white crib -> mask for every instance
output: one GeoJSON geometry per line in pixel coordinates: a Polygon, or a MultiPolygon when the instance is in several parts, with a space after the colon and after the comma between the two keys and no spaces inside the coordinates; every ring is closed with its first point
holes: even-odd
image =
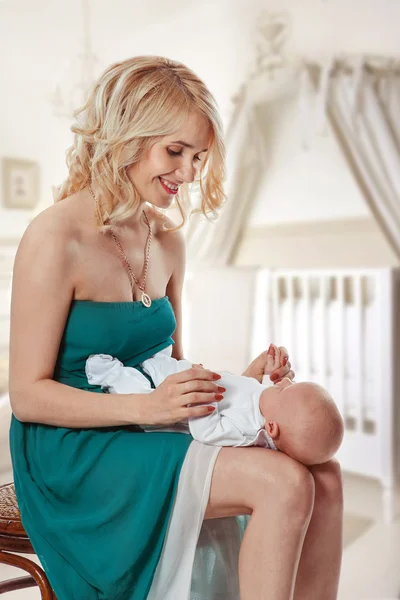
{"type": "Polygon", "coordinates": [[[380,479],[383,489],[383,507],[385,520],[389,522],[394,518],[395,489],[399,463],[397,459],[399,454],[398,385],[398,356],[399,323],[398,314],[400,271],[396,269],[328,270],[264,270],[257,271],[255,281],[255,305],[253,313],[252,356],[266,348],[270,342],[288,347],[296,373],[296,380],[315,381],[326,387],[334,398],[344,419],[346,428],[343,443],[337,455],[343,470],[380,479]]]}

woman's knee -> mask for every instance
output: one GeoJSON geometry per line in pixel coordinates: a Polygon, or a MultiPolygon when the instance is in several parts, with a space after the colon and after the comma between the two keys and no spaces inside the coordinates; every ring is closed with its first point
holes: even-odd
{"type": "Polygon", "coordinates": [[[306,522],[312,510],[315,489],[313,476],[306,467],[282,453],[258,448],[222,448],[219,454],[214,468],[208,505],[206,511],[205,518],[212,518],[228,516],[239,514],[250,514],[254,511],[266,510],[297,521],[306,522]]]}
{"type": "Polygon", "coordinates": [[[270,495],[272,486],[274,490],[274,497],[275,501],[286,514],[292,517],[306,518],[311,514],[314,502],[315,488],[314,478],[307,467],[285,455],[281,455],[279,467],[274,473],[269,472],[265,470],[262,476],[267,485],[270,495]],[[271,487],[271,477],[275,478],[271,487]]]}
{"type": "Polygon", "coordinates": [[[313,477],[315,485],[315,499],[318,504],[322,504],[342,510],[343,506],[343,484],[340,464],[335,458],[325,463],[309,467],[311,474],[313,477]]]}

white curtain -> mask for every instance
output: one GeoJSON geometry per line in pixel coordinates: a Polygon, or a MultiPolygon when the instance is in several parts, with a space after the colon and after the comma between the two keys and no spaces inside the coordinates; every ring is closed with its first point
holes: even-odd
{"type": "Polygon", "coordinates": [[[265,154],[264,141],[261,129],[256,119],[256,112],[252,104],[248,87],[244,86],[242,94],[237,104],[227,132],[225,141],[227,150],[226,165],[227,175],[224,188],[227,195],[227,200],[215,221],[211,222],[202,215],[196,215],[192,218],[188,228],[187,237],[188,263],[195,266],[199,264],[220,267],[231,263],[238,242],[252,208],[261,176],[265,170],[265,154]]]}
{"type": "MultiPolygon", "coordinates": [[[[327,114],[348,163],[372,211],[396,254],[400,259],[400,74],[394,70],[390,70],[390,61],[385,69],[374,69],[360,58],[354,66],[342,65],[332,71],[328,84],[320,85],[320,91],[326,103],[327,114]]],[[[320,83],[327,80],[322,69],[320,83]]],[[[332,70],[332,63],[325,68],[332,70]]]]}

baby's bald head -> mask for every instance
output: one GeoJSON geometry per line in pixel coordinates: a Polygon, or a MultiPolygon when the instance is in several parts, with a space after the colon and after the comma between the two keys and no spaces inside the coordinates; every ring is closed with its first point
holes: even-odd
{"type": "MultiPolygon", "coordinates": [[[[278,448],[285,453],[306,465],[319,464],[326,462],[331,459],[341,445],[344,430],[343,421],[334,401],[328,392],[321,386],[312,382],[286,383],[281,382],[275,386],[276,397],[270,407],[271,411],[266,407],[265,414],[261,408],[267,422],[266,427],[269,420],[276,421],[279,427],[279,435],[276,441],[278,448]]],[[[274,388],[267,389],[272,392],[274,388]]]]}

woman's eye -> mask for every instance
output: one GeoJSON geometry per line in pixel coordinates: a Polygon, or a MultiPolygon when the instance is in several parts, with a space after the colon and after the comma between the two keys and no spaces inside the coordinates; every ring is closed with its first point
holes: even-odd
{"type": "MultiPolygon", "coordinates": [[[[174,156],[182,156],[182,151],[174,151],[170,149],[167,149],[169,155],[174,156]]],[[[195,156],[193,160],[201,162],[202,159],[198,156],[195,156]]]]}
{"type": "Polygon", "coordinates": [[[170,149],[167,149],[168,153],[172,156],[180,156],[182,153],[182,151],[174,151],[170,149]]]}

